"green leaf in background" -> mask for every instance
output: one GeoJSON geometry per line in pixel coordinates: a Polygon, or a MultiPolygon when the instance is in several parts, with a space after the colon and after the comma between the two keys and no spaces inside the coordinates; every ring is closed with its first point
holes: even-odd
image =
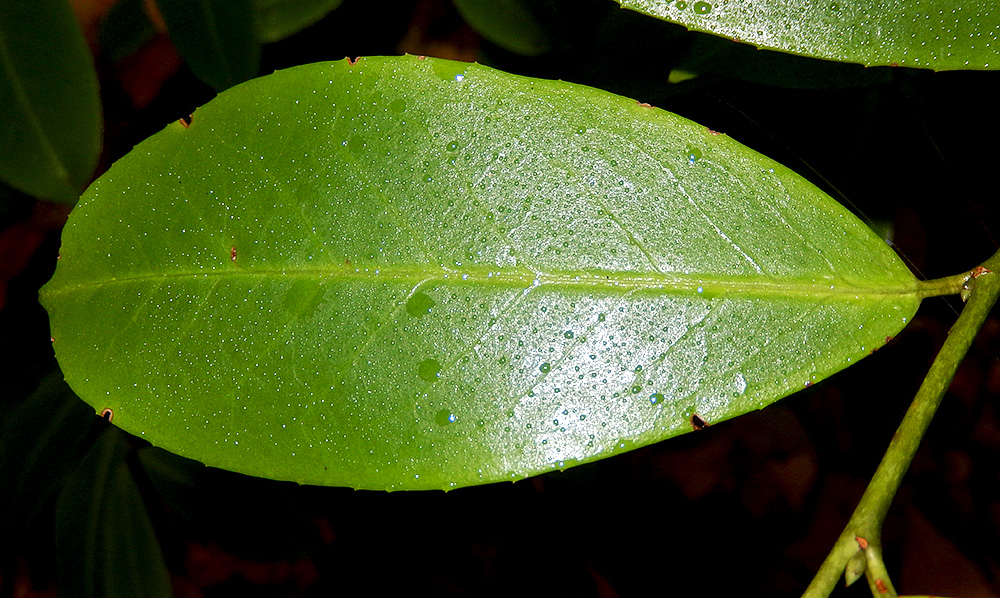
{"type": "Polygon", "coordinates": [[[1000,6],[993,0],[893,0],[888,2],[827,0],[818,2],[790,2],[783,0],[617,0],[622,7],[681,24],[693,30],[707,32],[759,47],[831,60],[853,62],[869,66],[893,65],[941,70],[1000,69],[1000,6]]]}
{"type": "Polygon", "coordinates": [[[60,364],[72,388],[97,409],[112,408],[116,424],[164,448],[224,469],[304,483],[397,489],[444,488],[513,479],[594,460],[692,430],[693,417],[712,423],[760,408],[860,360],[900,330],[918,307],[920,286],[887,245],[837,203],[797,175],[728,138],[670,113],[592,88],[510,75],[477,65],[411,56],[300,66],[237,87],[196,111],[189,129],[174,124],[136,148],[93,185],[68,220],[56,276],[42,291],[60,364]]]}
{"type": "Polygon", "coordinates": [[[3,487],[0,497],[0,527],[5,530],[4,537],[11,538],[14,532],[28,527],[37,513],[47,505],[50,498],[64,482],[75,462],[87,447],[86,441],[92,434],[95,421],[93,410],[73,394],[62,379],[59,371],[45,378],[33,392],[21,401],[14,402],[9,389],[5,388],[4,404],[0,405],[0,451],[0,483],[3,487]]]}
{"type": "Polygon", "coordinates": [[[789,89],[831,89],[867,86],[887,83],[893,77],[893,70],[889,68],[864,67],[860,65],[807,58],[786,53],[758,49],[744,44],[736,44],[724,39],[707,35],[694,35],[691,44],[680,57],[677,66],[671,71],[670,80],[674,82],[698,76],[721,76],[789,89]]]}
{"type": "Polygon", "coordinates": [[[464,20],[485,38],[503,48],[521,55],[533,56],[542,54],[551,49],[551,44],[547,34],[532,12],[531,4],[537,4],[537,0],[530,2],[522,0],[453,0],[454,5],[464,20]]]}
{"type": "Polygon", "coordinates": [[[261,51],[255,19],[254,0],[156,0],[171,39],[194,74],[219,92],[258,75],[261,51]]]}
{"type": "Polygon", "coordinates": [[[146,12],[145,0],[117,0],[112,6],[101,22],[98,35],[98,46],[101,51],[102,58],[109,63],[116,64],[136,52],[156,35],[156,30],[146,12]]]}
{"type": "Polygon", "coordinates": [[[3,123],[0,139],[0,179],[29,195],[67,203],[75,202],[93,174],[100,153],[102,122],[97,80],[92,59],[72,10],[66,0],[32,0],[0,3],[0,119],[3,123]]]}
{"type": "Polygon", "coordinates": [[[262,43],[272,43],[285,38],[317,22],[340,5],[343,0],[256,0],[255,4],[257,12],[258,38],[262,43]]]}
{"type": "Polygon", "coordinates": [[[126,460],[128,447],[120,430],[108,426],[70,478],[56,505],[55,530],[60,595],[88,598],[167,598],[173,595],[167,569],[149,516],[126,460]]]}

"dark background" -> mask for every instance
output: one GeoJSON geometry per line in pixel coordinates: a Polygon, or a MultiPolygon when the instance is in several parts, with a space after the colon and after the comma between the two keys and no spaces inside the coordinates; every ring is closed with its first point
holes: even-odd
{"type": "MultiPolygon", "coordinates": [[[[771,407],[689,435],[599,462],[519,482],[441,492],[385,493],[296,486],[199,467],[126,436],[128,470],[139,488],[178,596],[313,596],[340,595],[547,596],[754,595],[795,596],[803,592],[852,510],[962,303],[939,298],[927,300],[906,330],[868,359],[771,407]]],[[[320,23],[265,49],[261,74],[292,65],[367,55],[410,53],[479,61],[507,71],[592,85],[667,109],[726,134],[797,171],[840,200],[883,235],[922,278],[942,277],[970,269],[998,249],[998,73],[868,69],[748,49],[616,8],[605,0],[539,1],[536,15],[551,49],[536,57],[517,56],[479,37],[446,0],[346,1],[320,23]],[[678,65],[701,76],[674,85],[668,76],[678,65]]],[[[21,198],[0,189],[0,505],[0,596],[55,596],[60,562],[88,556],[60,554],[56,538],[68,511],[56,509],[64,482],[93,455],[86,452],[105,434],[117,433],[61,383],[36,290],[51,276],[67,208],[21,198]]],[[[1000,596],[1000,424],[994,403],[1000,389],[1000,319],[990,318],[965,361],[901,489],[885,527],[885,558],[897,589],[904,593],[974,596],[1000,596]]],[[[159,35],[117,63],[98,56],[106,123],[104,169],[131,146],[210,99],[214,93],[191,74],[165,36],[159,35]]],[[[869,592],[862,582],[835,595],[864,596],[869,592]]],[[[81,11],[90,40],[96,40],[96,21],[81,11]]]]}

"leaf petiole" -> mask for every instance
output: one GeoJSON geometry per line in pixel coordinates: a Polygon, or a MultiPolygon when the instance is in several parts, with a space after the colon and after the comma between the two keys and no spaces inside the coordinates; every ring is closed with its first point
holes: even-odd
{"type": "Polygon", "coordinates": [[[902,480],[933,417],[943,398],[958,367],[1000,295],[1000,276],[991,273],[1000,271],[1000,250],[980,266],[966,274],[921,283],[944,294],[968,291],[968,301],[936,357],[855,511],[802,598],[815,598],[829,596],[852,559],[861,552],[865,553],[866,564],[865,573],[874,596],[892,597],[896,595],[881,557],[881,536],[882,524],[902,480]]]}
{"type": "Polygon", "coordinates": [[[969,282],[973,277],[974,270],[947,277],[924,281],[918,281],[918,294],[921,299],[931,297],[960,294],[964,295],[969,282]]]}

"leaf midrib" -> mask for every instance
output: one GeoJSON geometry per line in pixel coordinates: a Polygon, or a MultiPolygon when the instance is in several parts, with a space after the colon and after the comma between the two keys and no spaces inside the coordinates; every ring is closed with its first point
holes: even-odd
{"type": "Polygon", "coordinates": [[[446,284],[525,288],[542,287],[605,289],[610,292],[629,292],[644,291],[712,296],[719,294],[754,297],[815,298],[840,297],[844,298],[923,297],[918,281],[898,281],[885,285],[861,285],[841,279],[783,278],[760,276],[693,275],[680,273],[573,271],[538,272],[524,268],[499,268],[467,267],[460,269],[437,267],[370,267],[309,267],[279,268],[247,267],[239,269],[185,271],[133,275],[69,284],[57,289],[45,288],[46,294],[51,296],[97,287],[148,281],[158,282],[215,278],[242,279],[291,279],[314,278],[321,282],[368,280],[406,283],[416,287],[435,282],[446,284]]]}

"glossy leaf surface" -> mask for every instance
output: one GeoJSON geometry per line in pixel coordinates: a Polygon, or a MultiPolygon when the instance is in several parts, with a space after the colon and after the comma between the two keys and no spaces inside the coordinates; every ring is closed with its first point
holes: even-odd
{"type": "Polygon", "coordinates": [[[0,179],[16,189],[33,196],[73,204],[90,179],[97,163],[101,145],[101,112],[97,81],[92,59],[69,3],[64,0],[34,0],[15,2],[0,2],[0,115],[3,125],[0,135],[0,179]]]}
{"type": "Polygon", "coordinates": [[[908,0],[843,2],[839,0],[819,2],[788,2],[784,0],[747,1],[743,0],[617,0],[622,7],[681,24],[693,30],[708,32],[756,46],[819,58],[857,63],[869,66],[894,65],[939,70],[1000,69],[1000,6],[993,0],[908,0]]]}
{"type": "Polygon", "coordinates": [[[589,461],[692,430],[693,415],[711,423],[763,407],[861,359],[902,328],[918,306],[917,282],[889,248],[856,218],[799,176],[726,137],[672,114],[608,93],[567,83],[523,78],[464,63],[403,57],[302,66],[240,85],[195,112],[189,128],[173,125],[142,144],[94,184],[69,219],[56,276],[42,291],[60,364],[74,390],[97,409],[113,408],[115,424],[181,455],[249,474],[308,483],[394,489],[443,488],[513,479],[589,461]]]}

